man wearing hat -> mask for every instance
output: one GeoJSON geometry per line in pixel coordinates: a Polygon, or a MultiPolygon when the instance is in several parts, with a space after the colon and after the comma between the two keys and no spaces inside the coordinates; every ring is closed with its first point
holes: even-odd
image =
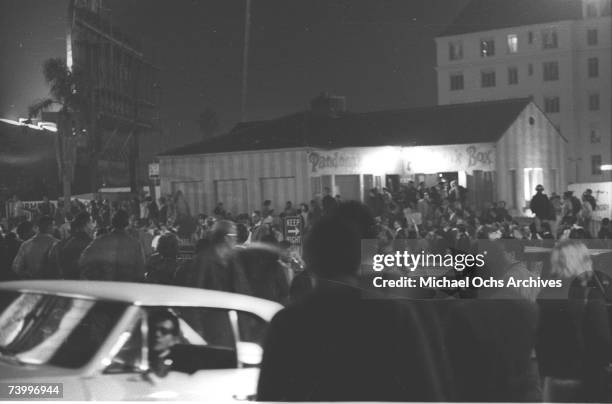
{"type": "Polygon", "coordinates": [[[540,183],[535,187],[536,193],[532,198],[530,202],[530,209],[536,216],[539,221],[546,221],[552,218],[554,214],[552,208],[551,203],[547,195],[543,193],[544,188],[540,183]]]}

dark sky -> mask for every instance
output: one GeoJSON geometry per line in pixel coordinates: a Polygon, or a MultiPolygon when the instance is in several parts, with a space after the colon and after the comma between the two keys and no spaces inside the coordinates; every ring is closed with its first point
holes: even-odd
{"type": "MultiPolygon", "coordinates": [[[[436,104],[435,61],[435,38],[469,0],[462,0],[252,0],[251,34],[247,120],[269,119],[306,109],[310,100],[323,91],[346,96],[348,109],[356,112],[436,104]]],[[[107,0],[105,5],[112,10],[113,19],[127,31],[139,37],[145,45],[144,50],[161,68],[162,103],[161,112],[163,133],[151,144],[160,149],[198,140],[200,136],[196,122],[199,112],[209,105],[220,115],[221,131],[228,130],[239,121],[244,11],[245,0],[107,0]]],[[[65,56],[64,32],[67,0],[0,0],[0,117],[14,118],[26,116],[28,104],[37,98],[44,97],[48,91],[42,79],[41,66],[46,57],[65,56]]]]}

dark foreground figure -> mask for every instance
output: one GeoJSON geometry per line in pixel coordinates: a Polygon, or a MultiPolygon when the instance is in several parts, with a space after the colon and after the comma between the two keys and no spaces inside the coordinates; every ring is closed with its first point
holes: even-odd
{"type": "Polygon", "coordinates": [[[360,258],[360,242],[367,224],[351,222],[340,211],[324,219],[314,227],[304,246],[306,264],[318,278],[316,289],[311,295],[280,312],[271,322],[265,347],[258,389],[258,400],[265,401],[446,401],[445,388],[435,369],[436,365],[430,353],[430,343],[422,333],[417,313],[410,307],[391,300],[379,300],[368,298],[364,292],[356,287],[360,258]]]}

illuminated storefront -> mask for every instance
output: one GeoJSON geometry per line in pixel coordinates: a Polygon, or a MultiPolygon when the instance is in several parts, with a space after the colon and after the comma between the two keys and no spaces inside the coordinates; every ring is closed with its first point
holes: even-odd
{"type": "Polygon", "coordinates": [[[429,186],[436,185],[442,178],[446,180],[457,179],[461,185],[468,186],[469,179],[477,172],[486,172],[490,173],[495,171],[495,143],[490,143],[405,147],[403,146],[389,146],[358,148],[349,148],[330,151],[322,150],[315,150],[308,152],[309,173],[315,193],[320,193],[326,187],[345,198],[352,199],[359,199],[371,189],[385,187],[395,191],[401,184],[409,181],[424,182],[429,186]]]}
{"type": "Polygon", "coordinates": [[[211,212],[219,201],[235,214],[260,209],[263,200],[270,199],[277,210],[282,209],[287,200],[297,205],[323,193],[326,188],[345,199],[363,200],[371,188],[396,188],[410,181],[436,185],[441,178],[448,180],[455,179],[470,190],[468,200],[478,205],[488,201],[503,200],[520,215],[537,182],[542,183],[549,193],[565,191],[565,141],[539,108],[528,99],[359,114],[347,114],[340,117],[305,120],[302,113],[266,122],[240,125],[227,135],[171,151],[160,156],[160,179],[162,192],[167,193],[182,190],[195,212],[211,212]]]}

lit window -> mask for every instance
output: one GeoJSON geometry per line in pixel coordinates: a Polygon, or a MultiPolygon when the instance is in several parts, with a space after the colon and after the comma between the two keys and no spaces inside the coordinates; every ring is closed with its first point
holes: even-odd
{"type": "Polygon", "coordinates": [[[450,89],[451,91],[462,90],[464,87],[464,77],[462,73],[455,73],[450,75],[450,89]]]}
{"type": "Polygon", "coordinates": [[[602,159],[601,155],[592,155],[591,157],[592,171],[592,175],[601,175],[602,173],[601,167],[602,163],[602,159]]]}
{"type": "Polygon", "coordinates": [[[490,57],[495,55],[495,43],[493,39],[487,39],[485,40],[481,40],[480,43],[480,51],[481,57],[490,57]]]}
{"type": "Polygon", "coordinates": [[[598,67],[599,67],[598,58],[589,58],[587,62],[588,66],[588,77],[593,78],[598,77],[599,70],[598,67]]]}
{"type": "Polygon", "coordinates": [[[559,72],[558,63],[556,62],[544,62],[543,65],[543,80],[546,81],[555,81],[559,79],[559,72]]]}
{"type": "Polygon", "coordinates": [[[459,60],[463,58],[463,49],[462,42],[460,41],[452,41],[454,42],[449,42],[449,60],[459,60]]]}
{"type": "Polygon", "coordinates": [[[484,87],[495,87],[496,83],[496,80],[495,71],[482,71],[481,74],[481,86],[484,87]]]}
{"type": "Polygon", "coordinates": [[[550,49],[557,48],[558,46],[558,38],[556,29],[552,28],[548,29],[543,30],[542,35],[542,45],[544,49],[550,49]]]}
{"type": "Polygon", "coordinates": [[[600,98],[599,93],[591,93],[593,94],[589,94],[588,102],[589,110],[594,111],[596,111],[600,109],[600,98]]]}
{"type": "Polygon", "coordinates": [[[545,97],[544,100],[544,112],[547,113],[556,113],[560,112],[560,101],[559,97],[555,96],[553,97],[545,97]]]}
{"type": "Polygon", "coordinates": [[[516,53],[518,50],[518,38],[516,34],[509,34],[511,35],[507,35],[507,43],[508,53],[516,53]]]}
{"type": "Polygon", "coordinates": [[[518,84],[518,68],[516,67],[509,67],[508,70],[508,83],[509,85],[513,85],[518,84]]]}
{"type": "Polygon", "coordinates": [[[598,30],[596,29],[588,29],[587,32],[587,45],[592,46],[597,45],[598,43],[598,30]]]}

